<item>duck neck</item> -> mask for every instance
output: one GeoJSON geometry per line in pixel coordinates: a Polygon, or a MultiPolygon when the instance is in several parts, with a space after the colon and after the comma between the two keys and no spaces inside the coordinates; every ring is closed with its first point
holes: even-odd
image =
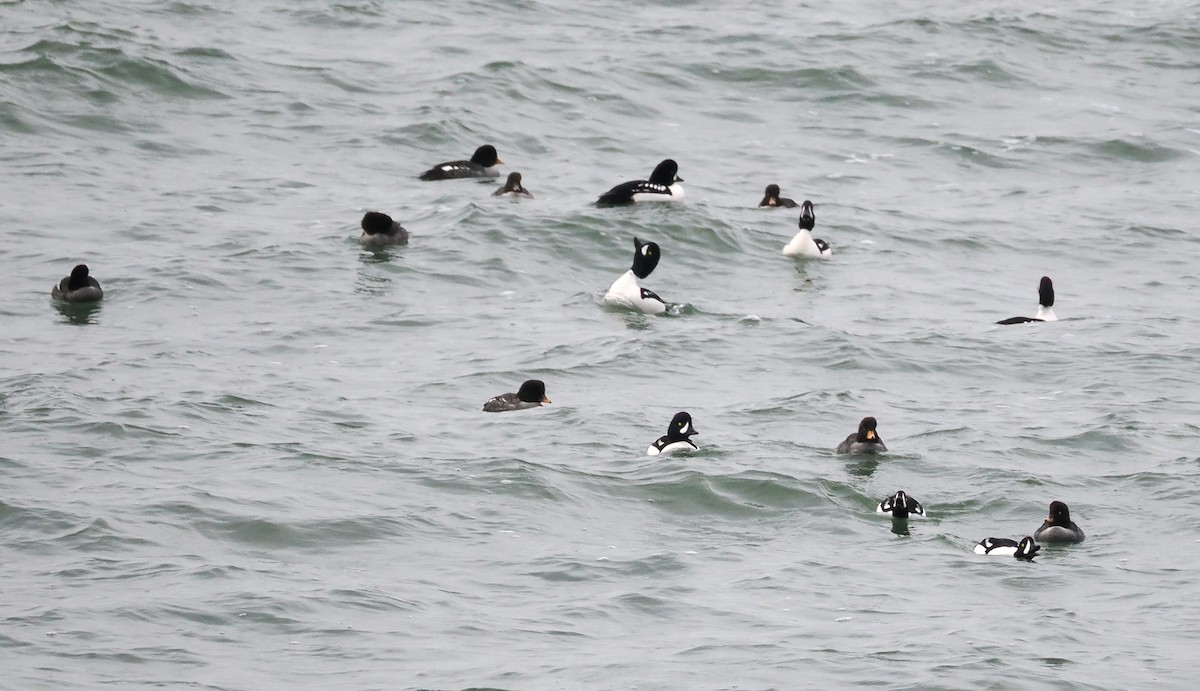
{"type": "Polygon", "coordinates": [[[1035,318],[1044,321],[1057,321],[1058,319],[1054,312],[1052,307],[1048,307],[1040,304],[1035,318]]]}

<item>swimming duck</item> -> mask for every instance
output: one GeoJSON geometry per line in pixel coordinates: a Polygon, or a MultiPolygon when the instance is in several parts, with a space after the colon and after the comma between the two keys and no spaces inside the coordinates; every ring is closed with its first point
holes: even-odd
{"type": "Polygon", "coordinates": [[[635,237],[635,252],[632,267],[611,285],[604,298],[605,302],[615,305],[635,308],[647,314],[661,314],[667,311],[667,304],[654,292],[640,286],[637,279],[646,278],[655,269],[660,257],[659,246],[653,242],[643,243],[635,237]]]}
{"type": "Polygon", "coordinates": [[[1040,279],[1039,288],[1039,306],[1035,317],[1013,317],[996,322],[1001,325],[1007,325],[1032,322],[1058,321],[1058,319],[1053,310],[1055,299],[1053,284],[1049,277],[1044,276],[1040,279]]]}
{"type": "Polygon", "coordinates": [[[483,407],[484,412],[503,412],[528,409],[538,407],[551,402],[546,395],[544,382],[538,380],[526,380],[516,393],[507,393],[496,396],[488,400],[483,407]]]}
{"type": "Polygon", "coordinates": [[[359,242],[364,246],[375,247],[393,245],[403,245],[408,243],[409,235],[408,231],[386,214],[379,212],[369,211],[364,216],[360,224],[363,231],[359,242]]]}
{"type": "Polygon", "coordinates": [[[798,224],[800,229],[784,248],[782,254],[794,257],[810,257],[827,258],[832,254],[832,250],[824,240],[812,238],[811,231],[815,225],[815,215],[812,201],[806,200],[801,205],[801,212],[798,224]]]}
{"type": "Polygon", "coordinates": [[[865,417],[861,421],[857,432],[849,435],[837,446],[836,453],[841,454],[864,454],[886,452],[887,448],[876,432],[877,422],[874,417],[865,417]]]}
{"type": "Polygon", "coordinates": [[[510,193],[513,197],[522,197],[532,199],[533,195],[528,190],[522,186],[522,175],[518,172],[511,172],[508,177],[506,183],[493,194],[493,196],[503,196],[510,193]]]}
{"type": "Polygon", "coordinates": [[[775,184],[769,184],[765,190],[765,195],[758,207],[776,207],[795,208],[797,204],[793,199],[781,197],[781,190],[779,185],[775,184]]]}
{"type": "Polygon", "coordinates": [[[1068,506],[1064,502],[1054,501],[1050,504],[1048,516],[1034,534],[1034,538],[1043,542],[1076,543],[1084,541],[1086,535],[1071,519],[1068,506]]]}
{"type": "Polygon", "coordinates": [[[975,554],[994,556],[1010,556],[1031,562],[1040,550],[1040,546],[1036,544],[1034,538],[1026,536],[1018,542],[1007,538],[999,538],[989,537],[984,539],[974,547],[975,554]]]}
{"type": "Polygon", "coordinates": [[[695,430],[690,414],[686,412],[679,412],[673,418],[668,428],[667,434],[659,438],[648,447],[647,452],[648,456],[663,455],[684,451],[692,451],[698,448],[695,443],[691,441],[689,437],[699,433],[695,430]]]}
{"type": "Polygon", "coordinates": [[[74,267],[70,275],[62,280],[52,288],[51,294],[53,298],[59,299],[73,303],[91,302],[100,300],[103,296],[103,292],[97,280],[90,276],[88,267],[84,264],[79,264],[74,267]]]}
{"type": "Polygon", "coordinates": [[[421,180],[429,181],[481,177],[497,177],[499,173],[497,166],[502,163],[494,146],[490,145],[479,146],[469,161],[460,160],[441,163],[434,166],[419,176],[421,180]]]}
{"type": "Polygon", "coordinates": [[[596,204],[602,206],[622,205],[644,201],[675,201],[683,199],[684,191],[679,183],[684,180],[678,176],[678,165],[673,159],[665,159],[656,166],[649,179],[625,182],[614,187],[599,197],[596,204]]]}
{"type": "Polygon", "coordinates": [[[884,500],[877,506],[877,513],[891,514],[893,518],[906,519],[910,514],[925,517],[925,510],[919,501],[902,491],[898,491],[884,500]]]}

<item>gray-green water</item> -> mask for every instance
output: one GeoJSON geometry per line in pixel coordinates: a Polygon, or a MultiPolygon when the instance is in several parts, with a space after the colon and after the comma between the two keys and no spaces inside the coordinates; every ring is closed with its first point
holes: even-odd
{"type": "Polygon", "coordinates": [[[843,3],[827,7],[690,3],[64,2],[0,2],[0,248],[5,278],[0,307],[0,686],[11,689],[129,687],[240,689],[333,688],[1184,688],[1194,683],[1200,637],[1197,422],[1200,147],[1200,7],[1194,3],[843,3]],[[1066,501],[1090,537],[1075,548],[1046,547],[1034,564],[971,554],[979,538],[1032,534],[1054,498],[1066,501]],[[518,203],[489,197],[497,182],[417,183],[418,172],[492,142],[538,198],[518,203]],[[645,284],[676,305],[669,317],[647,317],[602,306],[603,290],[630,265],[633,235],[660,243],[664,259],[645,284]],[[680,161],[686,204],[597,210],[589,202],[617,182],[644,176],[664,157],[680,161]],[[780,256],[797,215],[753,208],[769,182],[817,205],[817,233],[835,248],[831,261],[803,263],[780,256]],[[413,233],[410,246],[376,254],[358,249],[357,221],[368,208],[393,214],[413,233]],[[55,306],[48,290],[82,260],[107,290],[93,310],[55,306]],[[542,410],[487,416],[481,403],[533,376],[545,380],[554,403],[542,410]],[[650,459],[643,454],[678,409],[696,418],[698,455],[650,459]],[[869,413],[893,452],[873,462],[834,456],[832,448],[869,413]],[[904,533],[873,513],[874,503],[899,488],[922,500],[931,515],[904,533]],[[1039,276],[1054,277],[1060,323],[999,328],[994,320],[1035,311],[1039,276]]]}

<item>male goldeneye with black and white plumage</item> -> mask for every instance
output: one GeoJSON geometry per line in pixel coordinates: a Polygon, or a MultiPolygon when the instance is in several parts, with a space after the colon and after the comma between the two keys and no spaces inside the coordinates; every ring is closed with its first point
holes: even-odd
{"type": "Polygon", "coordinates": [[[657,165],[648,180],[638,180],[626,182],[614,187],[599,197],[596,204],[600,206],[614,206],[646,201],[675,201],[683,199],[684,191],[679,183],[684,180],[678,176],[678,165],[673,159],[665,159],[657,165]]]}
{"type": "Polygon", "coordinates": [[[891,514],[894,518],[905,519],[910,515],[925,517],[925,510],[919,501],[902,491],[898,491],[884,500],[877,506],[876,513],[891,514]]]}
{"type": "Polygon", "coordinates": [[[488,400],[483,407],[483,412],[505,412],[539,407],[551,402],[546,395],[544,382],[538,380],[526,380],[516,393],[507,393],[496,396],[488,400]]]}
{"type": "Polygon", "coordinates": [[[690,414],[686,412],[679,412],[673,418],[668,428],[667,434],[659,438],[648,447],[647,452],[648,456],[663,455],[686,451],[693,451],[698,449],[695,443],[690,440],[690,436],[698,433],[695,429],[690,414]]]}
{"type": "Polygon", "coordinates": [[[501,196],[510,195],[513,197],[522,197],[532,199],[533,195],[522,185],[522,175],[518,172],[511,172],[508,177],[505,184],[494,193],[493,196],[501,196]]]}
{"type": "Polygon", "coordinates": [[[1050,504],[1048,516],[1034,534],[1034,538],[1043,542],[1076,543],[1084,541],[1086,535],[1071,519],[1068,506],[1062,501],[1054,501],[1050,504]]]}
{"type": "Polygon", "coordinates": [[[1027,536],[1018,541],[1007,538],[1001,538],[989,537],[982,540],[973,549],[974,553],[983,555],[996,556],[1009,556],[1028,561],[1032,561],[1041,548],[1035,542],[1034,538],[1027,536]]]}
{"type": "Polygon", "coordinates": [[[611,285],[604,297],[605,302],[615,305],[634,308],[648,314],[661,314],[666,312],[667,308],[665,301],[652,291],[641,287],[638,282],[639,278],[645,279],[655,269],[660,257],[659,246],[653,242],[642,243],[637,237],[634,237],[635,251],[631,269],[626,272],[611,285]]]}
{"type": "Polygon", "coordinates": [[[836,454],[864,454],[886,452],[887,447],[877,433],[877,420],[873,417],[866,417],[861,420],[857,432],[849,435],[836,447],[836,454]]]}
{"type": "Polygon", "coordinates": [[[824,240],[812,238],[811,232],[815,225],[815,213],[812,201],[806,200],[801,204],[801,211],[798,223],[800,229],[792,239],[783,249],[782,253],[787,256],[800,257],[813,257],[826,258],[830,256],[832,251],[828,244],[824,240]]]}
{"type": "Polygon", "coordinates": [[[60,299],[72,303],[93,302],[102,299],[103,292],[97,280],[90,276],[88,267],[84,264],[79,264],[74,267],[70,275],[62,279],[59,283],[52,287],[51,296],[56,299],[60,299]]]}
{"type": "Polygon", "coordinates": [[[360,224],[363,231],[359,242],[365,247],[375,247],[407,244],[409,239],[409,232],[385,213],[369,211],[364,216],[360,224]]]}
{"type": "Polygon", "coordinates": [[[798,205],[793,199],[781,197],[781,189],[779,185],[775,184],[769,184],[765,190],[765,195],[758,207],[776,207],[793,208],[798,205]]]}
{"type": "Polygon", "coordinates": [[[1039,306],[1035,317],[1013,317],[996,322],[1001,325],[1007,325],[1032,322],[1058,321],[1058,319],[1053,310],[1055,295],[1052,280],[1044,275],[1039,281],[1039,306]]]}
{"type": "Polygon", "coordinates": [[[494,146],[490,145],[479,146],[469,161],[460,160],[441,163],[434,166],[420,175],[419,179],[428,181],[454,179],[486,177],[498,177],[499,173],[497,166],[502,163],[494,146]]]}

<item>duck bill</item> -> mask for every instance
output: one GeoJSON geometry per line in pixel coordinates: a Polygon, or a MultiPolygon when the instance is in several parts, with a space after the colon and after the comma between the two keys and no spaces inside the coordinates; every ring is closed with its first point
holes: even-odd
{"type": "Polygon", "coordinates": [[[497,162],[496,160],[497,165],[502,164],[504,164],[504,161],[501,159],[497,158],[497,162]]]}
{"type": "Polygon", "coordinates": [[[553,402],[547,397],[545,395],[541,401],[542,404],[548,404],[553,402]]]}
{"type": "Polygon", "coordinates": [[[876,433],[873,431],[868,431],[866,434],[866,439],[869,441],[875,441],[876,439],[876,433]]]}

